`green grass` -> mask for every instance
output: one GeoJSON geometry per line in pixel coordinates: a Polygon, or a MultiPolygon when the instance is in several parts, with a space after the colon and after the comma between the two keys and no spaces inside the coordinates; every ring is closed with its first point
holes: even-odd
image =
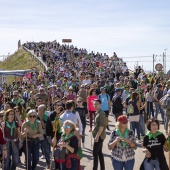
{"type": "MultiPolygon", "coordinates": [[[[2,62],[0,62],[0,70],[4,69],[5,70],[22,70],[31,69],[32,67],[36,67],[40,72],[40,70],[43,71],[43,68],[39,66],[38,62],[37,61],[33,59],[29,53],[22,49],[20,49],[8,58],[2,62]]],[[[10,82],[15,79],[15,78],[11,76],[9,77],[8,78],[8,82],[10,82]]]]}

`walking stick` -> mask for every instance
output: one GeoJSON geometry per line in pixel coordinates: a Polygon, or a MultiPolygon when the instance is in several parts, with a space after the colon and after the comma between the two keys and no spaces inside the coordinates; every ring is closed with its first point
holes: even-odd
{"type": "MultiPolygon", "coordinates": [[[[50,170],[52,170],[52,161],[55,148],[55,144],[53,142],[53,146],[52,153],[50,163],[50,170]]],[[[56,136],[57,132],[57,127],[56,125],[54,136],[54,140],[56,141],[57,140],[56,136]]]]}
{"type": "Polygon", "coordinates": [[[4,170],[4,155],[2,158],[2,170],[4,170]]]}
{"type": "Polygon", "coordinates": [[[28,170],[28,143],[27,132],[26,135],[26,170],[28,170]]]}
{"type": "Polygon", "coordinates": [[[92,131],[91,133],[91,150],[92,148],[92,131]]]}
{"type": "MultiPolygon", "coordinates": [[[[170,170],[170,150],[168,150],[169,154],[169,170],[170,170]]],[[[168,125],[169,132],[168,134],[170,137],[170,122],[168,125]]]]}

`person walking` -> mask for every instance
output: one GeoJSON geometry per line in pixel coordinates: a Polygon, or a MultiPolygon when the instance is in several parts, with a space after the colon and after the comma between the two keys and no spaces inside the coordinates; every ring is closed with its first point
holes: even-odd
{"type": "Polygon", "coordinates": [[[21,134],[24,141],[23,144],[24,151],[26,156],[26,159],[29,161],[27,162],[26,160],[26,165],[28,166],[28,170],[35,170],[39,160],[39,142],[43,137],[43,131],[42,127],[41,122],[37,121],[37,112],[34,110],[30,110],[28,113],[28,121],[24,122],[21,129],[21,134]],[[25,143],[28,142],[27,144],[25,143]],[[28,149],[27,147],[28,145],[28,149]]]}
{"type": "Polygon", "coordinates": [[[116,122],[117,120],[117,118],[121,115],[123,114],[123,107],[121,93],[122,90],[120,88],[116,88],[115,91],[115,95],[113,96],[112,103],[113,103],[112,106],[112,111],[115,116],[116,122]]]}
{"type": "Polygon", "coordinates": [[[163,93],[162,86],[163,85],[159,84],[157,85],[157,89],[154,93],[154,101],[156,109],[155,119],[156,118],[157,120],[158,116],[158,112],[160,111],[162,120],[164,124],[164,114],[165,116],[164,110],[163,110],[159,101],[163,96],[163,93]]]}
{"type": "Polygon", "coordinates": [[[87,98],[87,108],[89,113],[90,129],[89,131],[91,132],[92,130],[92,125],[93,119],[95,116],[95,110],[96,112],[94,105],[94,103],[93,103],[95,99],[98,99],[98,97],[96,93],[96,91],[93,87],[91,90],[90,88],[89,96],[87,98]]]}
{"type": "Polygon", "coordinates": [[[15,170],[17,166],[19,163],[19,147],[20,147],[22,142],[21,139],[20,132],[20,128],[17,121],[15,121],[15,113],[13,109],[8,109],[5,113],[5,122],[2,126],[2,130],[4,134],[4,138],[6,142],[7,156],[4,161],[4,170],[8,170],[10,169],[15,170]],[[10,156],[11,157],[12,155],[12,160],[11,160],[10,156]]]}
{"type": "Polygon", "coordinates": [[[141,167],[143,167],[144,170],[169,170],[164,153],[164,146],[166,139],[163,133],[159,131],[159,126],[160,128],[159,121],[152,118],[153,119],[148,120],[149,124],[148,122],[147,129],[149,130],[145,137],[144,136],[143,147],[143,151],[145,154],[145,158],[141,167]]]}
{"type": "Polygon", "coordinates": [[[103,155],[102,150],[103,146],[103,142],[106,137],[106,131],[105,133],[106,125],[106,117],[105,112],[101,110],[101,101],[99,99],[95,99],[97,100],[94,100],[94,106],[96,110],[96,115],[94,124],[94,128],[92,132],[93,137],[94,137],[93,154],[94,159],[93,164],[93,170],[97,170],[98,168],[98,160],[99,158],[101,170],[105,170],[104,156],[103,155]]]}
{"type": "Polygon", "coordinates": [[[111,132],[110,139],[108,145],[108,146],[111,151],[111,155],[112,163],[114,170],[123,170],[124,167],[124,170],[133,170],[135,159],[135,154],[134,150],[136,149],[136,141],[134,133],[132,130],[128,129],[128,120],[126,116],[124,115],[122,115],[118,117],[117,122],[117,126],[115,130],[111,132]]]}
{"type": "Polygon", "coordinates": [[[103,110],[105,112],[106,116],[106,126],[107,130],[111,131],[110,130],[108,125],[109,119],[108,120],[109,112],[111,105],[110,97],[106,92],[106,91],[105,87],[101,87],[100,89],[101,93],[98,97],[101,102],[101,110],[103,110]]]}

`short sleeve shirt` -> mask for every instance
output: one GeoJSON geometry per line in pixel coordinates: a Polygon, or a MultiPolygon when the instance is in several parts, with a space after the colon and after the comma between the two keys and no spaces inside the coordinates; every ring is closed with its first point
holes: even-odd
{"type": "Polygon", "coordinates": [[[95,120],[94,125],[94,129],[92,133],[94,138],[95,138],[99,130],[99,127],[104,127],[104,128],[100,136],[100,138],[104,140],[106,136],[105,127],[106,129],[106,117],[105,112],[100,109],[98,112],[96,112],[95,120]]]}
{"type": "Polygon", "coordinates": [[[162,154],[164,153],[163,148],[164,143],[165,145],[165,140],[166,140],[164,135],[162,134],[158,136],[154,139],[154,138],[149,139],[149,137],[147,135],[144,137],[143,146],[147,148],[151,154],[151,158],[155,160],[156,159],[158,154],[162,154]]]}

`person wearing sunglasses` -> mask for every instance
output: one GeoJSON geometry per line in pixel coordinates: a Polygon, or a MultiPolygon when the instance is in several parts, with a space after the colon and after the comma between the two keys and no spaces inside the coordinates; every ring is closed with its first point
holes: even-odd
{"type": "Polygon", "coordinates": [[[82,145],[84,149],[85,138],[85,134],[86,124],[86,118],[88,114],[88,111],[86,107],[84,106],[83,105],[83,99],[80,97],[78,97],[77,100],[77,107],[75,108],[75,112],[76,110],[79,114],[82,124],[82,145]]]}
{"type": "Polygon", "coordinates": [[[18,107],[22,108],[24,107],[25,109],[25,102],[21,97],[20,99],[19,92],[18,91],[14,91],[13,94],[13,99],[11,101],[11,107],[14,108],[16,106],[20,106],[18,107]]]}
{"type": "Polygon", "coordinates": [[[111,132],[110,139],[108,145],[108,146],[111,151],[111,156],[113,168],[115,170],[124,170],[122,169],[129,170],[133,170],[135,159],[135,154],[134,150],[136,149],[136,139],[133,131],[131,131],[128,127],[128,120],[126,116],[124,115],[120,115],[117,120],[116,128],[115,130],[111,132]]]}
{"type": "Polygon", "coordinates": [[[95,116],[96,109],[95,108],[93,103],[95,99],[98,99],[98,96],[96,95],[96,91],[93,87],[91,90],[90,88],[89,96],[87,98],[87,106],[89,114],[90,122],[90,130],[89,130],[91,133],[92,129],[92,122],[95,116]]]}
{"type": "Polygon", "coordinates": [[[80,159],[78,155],[78,139],[75,134],[77,133],[76,127],[74,123],[72,121],[68,120],[66,120],[63,125],[62,128],[62,133],[61,138],[57,146],[61,148],[64,147],[66,148],[66,162],[62,163],[61,166],[61,170],[77,170],[80,166],[80,159]],[[69,161],[70,163],[70,164],[68,163],[69,161]],[[69,168],[68,166],[69,164],[69,168]]]}
{"type": "Polygon", "coordinates": [[[17,121],[15,121],[15,115],[14,110],[10,109],[9,109],[5,112],[4,125],[3,123],[2,128],[4,135],[5,141],[7,142],[6,145],[7,152],[7,156],[4,160],[4,170],[15,169],[19,163],[19,147],[21,147],[22,143],[20,133],[20,128],[17,121]],[[11,157],[12,155],[12,159],[11,161],[11,157]]]}
{"type": "Polygon", "coordinates": [[[36,169],[37,163],[38,165],[39,157],[39,141],[43,139],[43,131],[42,127],[41,122],[37,120],[37,112],[34,110],[30,110],[28,113],[28,119],[27,121],[23,123],[21,130],[21,134],[24,141],[23,144],[24,151],[26,156],[26,161],[28,155],[28,162],[25,164],[27,165],[29,170],[34,169],[36,169]],[[26,142],[28,142],[28,154],[27,156],[26,147],[26,142]],[[29,141],[26,141],[26,137],[27,135],[27,140],[29,141]]]}

